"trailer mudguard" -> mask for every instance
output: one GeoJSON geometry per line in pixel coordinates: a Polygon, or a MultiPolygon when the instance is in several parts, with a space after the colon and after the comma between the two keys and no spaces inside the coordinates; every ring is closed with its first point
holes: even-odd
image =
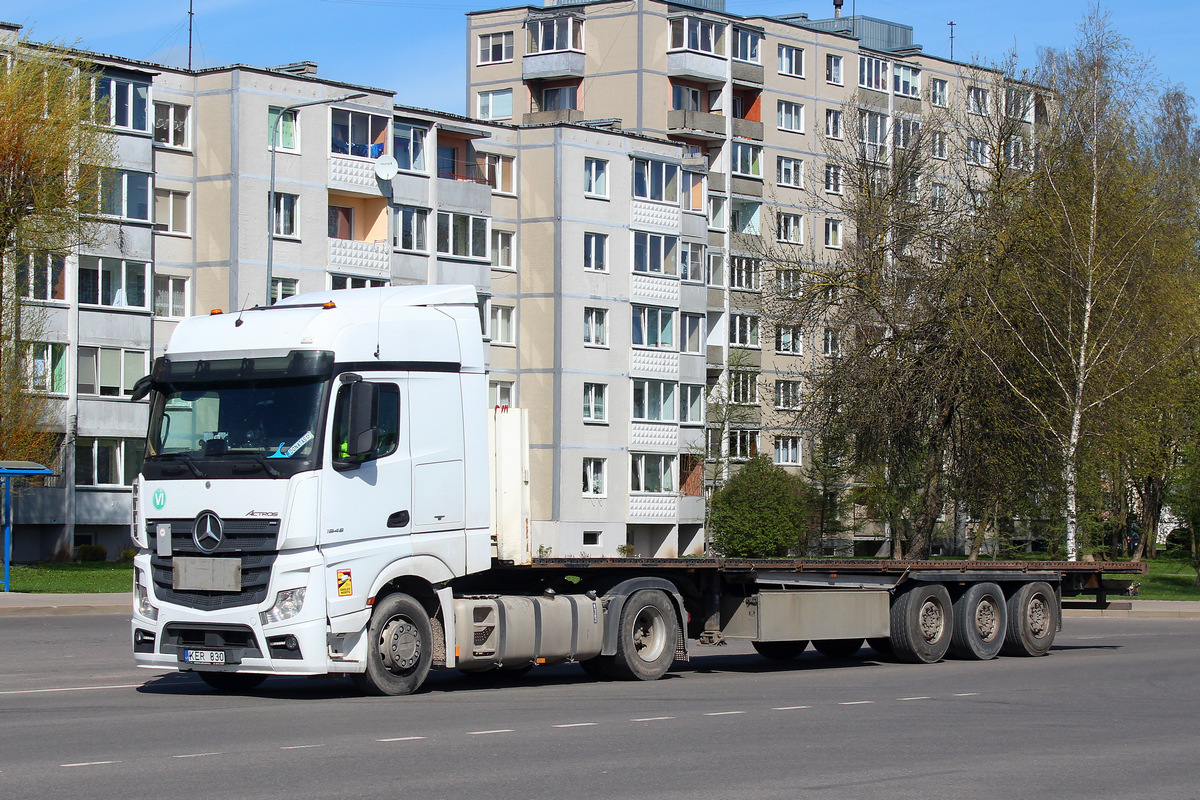
{"type": "Polygon", "coordinates": [[[604,628],[604,642],[601,655],[606,656],[615,655],[619,632],[620,615],[625,603],[632,594],[643,589],[658,589],[667,593],[672,599],[678,615],[677,620],[679,628],[679,642],[677,646],[677,660],[689,660],[686,646],[687,614],[682,596],[672,582],[658,577],[637,577],[622,581],[605,592],[604,597],[608,599],[604,628]]]}

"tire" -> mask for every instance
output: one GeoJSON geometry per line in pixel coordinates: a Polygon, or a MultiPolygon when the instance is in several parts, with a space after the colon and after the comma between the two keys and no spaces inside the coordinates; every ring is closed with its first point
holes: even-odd
{"type": "Polygon", "coordinates": [[[424,682],[430,670],[432,659],[432,628],[428,614],[419,602],[407,594],[392,593],[376,603],[368,628],[368,650],[366,671],[352,676],[355,684],[363,694],[379,696],[397,696],[415,693],[424,682]]]}
{"type": "Polygon", "coordinates": [[[629,597],[621,610],[616,651],[612,664],[614,677],[629,680],[655,680],[665,674],[674,661],[678,638],[678,628],[675,609],[669,597],[661,590],[643,589],[636,592],[629,597]]]}
{"type": "Polygon", "coordinates": [[[1008,627],[1000,652],[1005,655],[1026,656],[1042,656],[1049,652],[1059,626],[1060,614],[1057,594],[1049,584],[1044,582],[1035,582],[1020,586],[1007,600],[1008,627]]]}
{"type": "Polygon", "coordinates": [[[891,639],[887,637],[873,637],[866,640],[868,646],[878,654],[885,656],[890,656],[894,655],[894,650],[892,644],[891,639]]]}
{"type": "Polygon", "coordinates": [[[206,684],[217,691],[228,693],[242,693],[251,691],[264,682],[267,676],[262,674],[202,671],[197,673],[206,684]]]}
{"type": "Polygon", "coordinates": [[[979,660],[990,660],[998,655],[1005,641],[1008,619],[1006,600],[999,585],[990,582],[971,585],[953,604],[953,634],[950,646],[950,653],[957,658],[979,660]]]}
{"type": "Polygon", "coordinates": [[[854,639],[842,639],[814,641],[813,646],[819,653],[830,658],[848,658],[857,653],[865,641],[861,638],[854,639]]]}
{"type": "Polygon", "coordinates": [[[949,593],[945,587],[939,584],[920,584],[896,597],[890,611],[891,642],[894,654],[901,661],[912,663],[935,663],[944,657],[950,645],[953,627],[953,611],[949,593]]]}
{"type": "Polygon", "coordinates": [[[800,656],[808,646],[808,640],[797,640],[795,641],[783,641],[751,642],[754,649],[761,655],[772,660],[783,661],[790,661],[800,656]]]}

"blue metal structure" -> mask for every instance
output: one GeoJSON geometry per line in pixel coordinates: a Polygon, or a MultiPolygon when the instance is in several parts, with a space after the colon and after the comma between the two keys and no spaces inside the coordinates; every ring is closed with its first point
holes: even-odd
{"type": "Polygon", "coordinates": [[[3,505],[4,541],[3,592],[11,592],[11,580],[10,575],[12,544],[12,521],[11,482],[14,477],[25,477],[39,475],[53,475],[52,471],[41,464],[25,461],[0,461],[0,481],[3,485],[4,500],[3,505]]]}

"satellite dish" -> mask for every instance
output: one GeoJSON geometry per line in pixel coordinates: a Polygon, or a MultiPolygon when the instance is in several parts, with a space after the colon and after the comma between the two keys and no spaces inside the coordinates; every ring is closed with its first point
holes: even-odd
{"type": "Polygon", "coordinates": [[[375,160],[375,174],[377,178],[383,181],[391,181],[398,174],[399,168],[398,162],[393,156],[385,154],[375,160]]]}

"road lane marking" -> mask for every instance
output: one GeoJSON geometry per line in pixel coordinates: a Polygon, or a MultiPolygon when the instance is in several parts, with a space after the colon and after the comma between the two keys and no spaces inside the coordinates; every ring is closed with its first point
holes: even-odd
{"type": "Polygon", "coordinates": [[[707,716],[739,715],[747,713],[743,711],[724,711],[722,712],[709,712],[703,715],[707,716]]]}
{"type": "Polygon", "coordinates": [[[960,697],[978,696],[979,693],[975,692],[968,693],[957,693],[953,696],[960,697]]]}
{"type": "Polygon", "coordinates": [[[138,688],[145,684],[127,684],[125,685],[89,686],[79,687],[69,687],[38,689],[20,690],[10,690],[0,691],[0,695],[12,695],[66,692],[138,688]]]}
{"type": "Polygon", "coordinates": [[[392,742],[411,741],[422,740],[426,737],[420,736],[407,736],[405,737],[400,737],[377,739],[377,742],[392,742]]]}
{"type": "Polygon", "coordinates": [[[896,699],[899,701],[912,701],[933,699],[929,696],[916,696],[912,697],[904,697],[896,699]]]}
{"type": "Polygon", "coordinates": [[[584,727],[595,726],[599,723],[591,722],[581,722],[583,723],[579,723],[559,724],[551,726],[557,728],[569,728],[584,727]]]}
{"type": "Polygon", "coordinates": [[[875,701],[864,700],[862,701],[855,701],[841,702],[837,704],[839,705],[848,706],[852,705],[873,704],[875,701]]]}
{"type": "Polygon", "coordinates": [[[781,711],[790,710],[811,709],[811,706],[805,705],[800,705],[798,706],[776,707],[772,709],[781,711]]]}
{"type": "Polygon", "coordinates": [[[284,750],[292,750],[305,749],[320,748],[326,746],[323,744],[309,744],[307,745],[284,746],[279,749],[284,750]]]}
{"type": "Polygon", "coordinates": [[[205,752],[203,753],[198,753],[174,755],[171,758],[196,758],[223,754],[219,752],[205,752]]]}
{"type": "Polygon", "coordinates": [[[467,735],[487,735],[516,732],[512,729],[497,729],[495,730],[472,731],[467,733],[467,735]]]}
{"type": "Polygon", "coordinates": [[[115,764],[121,762],[118,760],[106,760],[102,761],[82,762],[61,764],[60,766],[65,768],[115,764]]]}
{"type": "Polygon", "coordinates": [[[630,720],[633,722],[644,722],[657,721],[672,720],[676,718],[672,716],[659,716],[661,717],[639,718],[630,720]]]}

